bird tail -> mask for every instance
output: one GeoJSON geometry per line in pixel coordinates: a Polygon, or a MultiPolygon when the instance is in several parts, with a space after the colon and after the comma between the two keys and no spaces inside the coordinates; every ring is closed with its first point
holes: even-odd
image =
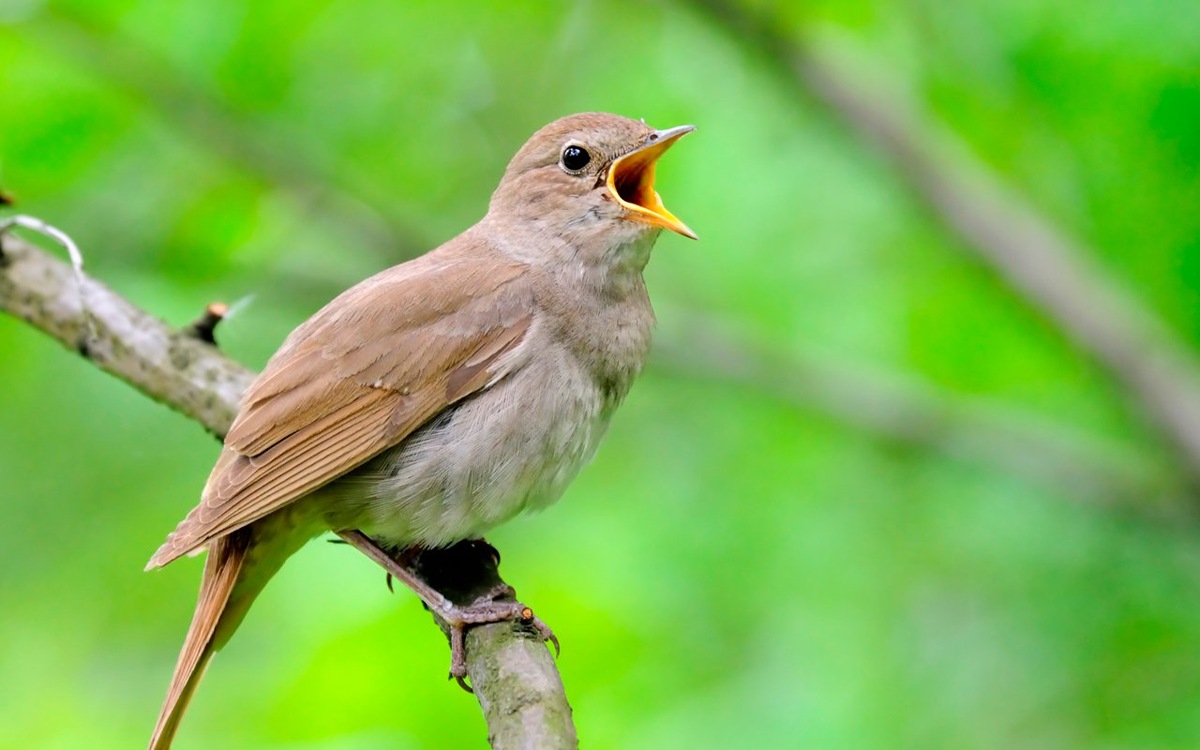
{"type": "Polygon", "coordinates": [[[252,537],[250,529],[245,528],[210,542],[196,609],[177,663],[168,691],[149,744],[149,750],[168,750],[191,697],[213,653],[227,641],[237,627],[249,606],[273,570],[264,575],[253,575],[254,582],[247,581],[244,574],[252,537]]]}

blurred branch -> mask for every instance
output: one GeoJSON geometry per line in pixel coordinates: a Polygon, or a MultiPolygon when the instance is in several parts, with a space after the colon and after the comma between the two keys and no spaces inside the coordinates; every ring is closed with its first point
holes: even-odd
{"type": "Polygon", "coordinates": [[[1200,482],[1200,370],[1191,351],[1174,337],[1153,315],[1090,260],[1094,253],[1076,241],[1003,185],[1000,179],[970,157],[947,135],[910,117],[902,105],[852,79],[829,54],[786,35],[764,17],[738,3],[725,0],[693,0],[695,4],[762,53],[799,92],[815,99],[889,160],[937,218],[964,241],[964,248],[978,255],[1065,334],[1072,342],[1107,367],[1124,388],[1129,400],[1145,414],[1176,447],[1194,483],[1200,482]]]}
{"type": "Polygon", "coordinates": [[[817,413],[885,441],[929,447],[944,454],[1048,485],[1066,496],[1112,508],[1135,509],[1140,515],[1178,520],[1184,510],[1176,500],[1181,493],[1179,479],[1129,446],[1067,428],[1006,404],[987,403],[949,396],[939,389],[903,377],[867,374],[861,367],[838,367],[793,354],[779,355],[769,347],[752,345],[746,336],[727,331],[718,321],[705,321],[702,314],[689,310],[687,331],[673,331],[657,340],[651,364],[677,377],[720,382],[768,397],[803,411],[817,413]],[[1151,496],[1159,501],[1156,506],[1146,502],[1151,496]]]}
{"type": "Polygon", "coordinates": [[[26,32],[73,61],[82,70],[141,103],[147,113],[166,120],[178,130],[237,169],[287,193],[307,216],[318,216],[339,235],[359,248],[370,248],[390,264],[420,254],[428,245],[420,232],[381,207],[394,207],[395,199],[369,183],[338,171],[307,141],[296,142],[266,122],[250,121],[186,76],[169,61],[133,37],[118,30],[93,28],[85,15],[61,7],[49,9],[24,25],[26,32]]]}
{"type": "MultiPolygon", "coordinates": [[[[215,435],[223,435],[235,416],[241,394],[255,375],[185,330],[174,330],[103,285],[85,276],[81,291],[74,268],[13,235],[0,235],[0,309],[25,321],[152,398],[198,422],[215,435]],[[93,332],[86,335],[81,295],[86,301],[93,332]]],[[[489,728],[489,738],[494,748],[573,748],[577,746],[571,712],[553,657],[539,640],[523,636],[510,622],[474,627],[468,634],[468,670],[489,728]]],[[[468,591],[494,585],[491,572],[467,561],[458,587],[468,591]]]]}

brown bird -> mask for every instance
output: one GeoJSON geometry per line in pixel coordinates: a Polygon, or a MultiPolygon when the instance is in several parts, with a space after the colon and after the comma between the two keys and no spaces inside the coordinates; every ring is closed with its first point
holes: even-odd
{"type": "Polygon", "coordinates": [[[469,625],[528,616],[517,603],[456,607],[396,561],[398,553],[476,538],[522,511],[541,508],[555,501],[591,455],[646,358],[654,318],[642,277],[652,246],[663,227],[695,239],[695,234],[665,208],[653,187],[656,161],[691,125],[661,131],[617,115],[593,113],[564,117],[537,131],[509,163],[482,221],[426,255],[386,270],[345,291],[292,332],[246,393],[198,504],[152,557],[147,569],[164,566],[182,555],[208,550],[197,606],[149,747],[167,749],[210,656],[228,640],[261,588],[291,554],[319,533],[333,530],[402,580],[452,626],[452,675],[465,675],[462,630],[469,625]]]}

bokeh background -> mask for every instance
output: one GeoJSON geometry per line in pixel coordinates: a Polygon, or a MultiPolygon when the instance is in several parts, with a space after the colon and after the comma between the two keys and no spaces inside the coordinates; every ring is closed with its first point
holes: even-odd
{"type": "MultiPolygon", "coordinates": [[[[646,276],[661,319],[655,355],[597,457],[557,507],[494,532],[505,575],[563,638],[561,669],[586,748],[1200,748],[1200,463],[1187,418],[1200,390],[1194,360],[1200,324],[1200,3],[1159,0],[696,2],[513,2],[0,0],[0,185],[29,213],[69,231],[84,251],[89,272],[172,324],[185,325],[211,300],[243,301],[217,334],[224,351],[258,368],[288,331],[342,288],[453,236],[479,217],[508,158],[535,128],[563,114],[596,109],[700,128],[663,159],[658,190],[702,241],[663,236],[646,276]]],[[[144,575],[143,562],[195,500],[219,447],[198,426],[131,390],[11,317],[0,322],[0,747],[128,749],[145,743],[194,603],[199,560],[144,575]]],[[[380,572],[345,548],[314,542],[291,561],[210,669],[179,737],[178,748],[484,748],[486,731],[474,701],[445,680],[446,645],[412,595],[387,595],[380,572]]]]}

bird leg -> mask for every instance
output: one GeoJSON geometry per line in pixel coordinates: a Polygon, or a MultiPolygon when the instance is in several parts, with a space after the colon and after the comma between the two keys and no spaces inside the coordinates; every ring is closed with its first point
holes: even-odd
{"type": "Polygon", "coordinates": [[[500,579],[497,571],[498,553],[483,541],[464,542],[444,550],[407,549],[396,555],[389,553],[359,530],[341,530],[336,535],[385,569],[391,577],[406,585],[442,623],[447,632],[451,649],[450,675],[466,690],[471,691],[465,680],[467,673],[465,634],[470,627],[490,623],[515,621],[532,628],[542,641],[553,643],[556,654],[560,651],[559,643],[552,630],[536,617],[531,609],[515,599],[515,591],[500,579]],[[454,600],[441,592],[447,591],[454,600]]]}

